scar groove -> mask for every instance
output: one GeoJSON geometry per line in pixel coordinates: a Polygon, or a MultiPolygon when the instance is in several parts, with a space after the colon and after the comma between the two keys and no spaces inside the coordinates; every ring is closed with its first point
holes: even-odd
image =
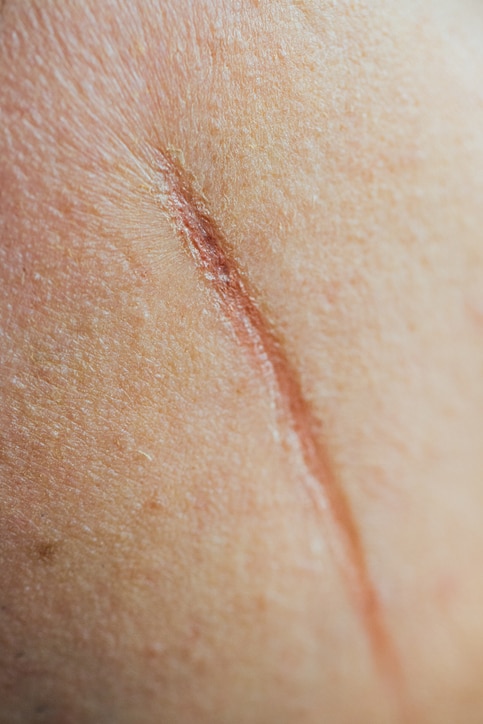
{"type": "Polygon", "coordinates": [[[376,661],[384,676],[394,680],[399,677],[399,666],[395,649],[384,622],[382,605],[371,577],[360,533],[347,498],[337,478],[326,447],[321,439],[321,425],[304,396],[298,374],[289,361],[278,338],[256,303],[236,263],[230,255],[222,233],[212,218],[202,198],[195,190],[187,174],[169,152],[153,149],[156,172],[156,189],[187,251],[212,291],[219,309],[232,328],[240,345],[251,352],[258,364],[267,384],[280,421],[284,420],[290,434],[285,434],[290,446],[302,460],[308,493],[335,532],[336,543],[333,548],[370,642],[376,661]]]}

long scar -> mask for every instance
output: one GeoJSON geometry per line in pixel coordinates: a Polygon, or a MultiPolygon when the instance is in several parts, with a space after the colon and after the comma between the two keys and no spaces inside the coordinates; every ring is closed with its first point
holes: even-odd
{"type": "Polygon", "coordinates": [[[281,432],[289,446],[302,462],[302,472],[309,494],[333,531],[335,542],[332,546],[371,645],[377,664],[386,678],[398,676],[398,663],[394,647],[385,625],[380,601],[370,574],[360,534],[347,498],[338,480],[328,455],[320,425],[303,393],[298,375],[290,363],[276,335],[249,292],[247,283],[229,253],[223,235],[210,216],[204,202],[194,190],[187,175],[169,153],[155,150],[155,161],[157,168],[157,190],[185,247],[214,295],[217,306],[232,328],[240,345],[255,357],[277,408],[280,425],[286,429],[281,432]]]}

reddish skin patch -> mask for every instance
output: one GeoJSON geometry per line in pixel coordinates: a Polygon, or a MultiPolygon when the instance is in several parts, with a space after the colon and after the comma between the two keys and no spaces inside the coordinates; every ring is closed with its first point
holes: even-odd
{"type": "Polygon", "coordinates": [[[347,498],[338,481],[325,446],[320,440],[320,424],[303,395],[298,375],[288,360],[279,341],[253,299],[235,263],[229,254],[222,234],[210,216],[201,198],[194,190],[186,174],[167,152],[153,149],[157,176],[157,191],[162,190],[162,200],[188,252],[215,295],[218,307],[231,326],[240,344],[254,356],[268,385],[279,416],[281,441],[301,456],[305,469],[305,480],[310,495],[321,513],[329,515],[329,521],[337,530],[336,553],[371,643],[373,651],[381,673],[400,689],[400,668],[396,653],[383,619],[382,607],[370,575],[360,534],[347,498]]]}
{"type": "Polygon", "coordinates": [[[483,333],[483,300],[478,301],[471,299],[466,302],[466,309],[469,316],[475,327],[477,328],[478,332],[483,333]]]}

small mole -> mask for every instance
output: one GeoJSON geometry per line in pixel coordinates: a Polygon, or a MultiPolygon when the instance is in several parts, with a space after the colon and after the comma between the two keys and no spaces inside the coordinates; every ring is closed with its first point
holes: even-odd
{"type": "Polygon", "coordinates": [[[59,542],[53,541],[43,541],[45,542],[38,543],[35,548],[35,551],[39,560],[46,562],[51,562],[55,556],[59,547],[59,542]]]}
{"type": "Polygon", "coordinates": [[[36,715],[41,715],[47,713],[49,708],[48,705],[43,703],[36,706],[34,711],[36,715]]]}

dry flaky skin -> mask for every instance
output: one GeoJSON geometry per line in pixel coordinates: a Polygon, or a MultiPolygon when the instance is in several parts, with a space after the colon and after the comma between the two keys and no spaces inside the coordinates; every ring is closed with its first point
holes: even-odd
{"type": "MultiPolygon", "coordinates": [[[[483,626],[483,485],[483,177],[483,10],[479,2],[313,2],[39,2],[6,0],[0,24],[0,723],[287,724],[483,721],[483,626]],[[270,338],[296,383],[314,442],[322,448],[360,537],[368,578],[397,667],[386,677],[368,626],[335,551],[343,538],[333,515],[315,504],[304,483],[304,470],[280,421],[280,381],[250,355],[212,285],[180,239],[179,219],[161,196],[169,179],[153,148],[181,170],[220,234],[222,250],[242,280],[270,338]]],[[[295,390],[287,383],[288,411],[295,390]]]]}

